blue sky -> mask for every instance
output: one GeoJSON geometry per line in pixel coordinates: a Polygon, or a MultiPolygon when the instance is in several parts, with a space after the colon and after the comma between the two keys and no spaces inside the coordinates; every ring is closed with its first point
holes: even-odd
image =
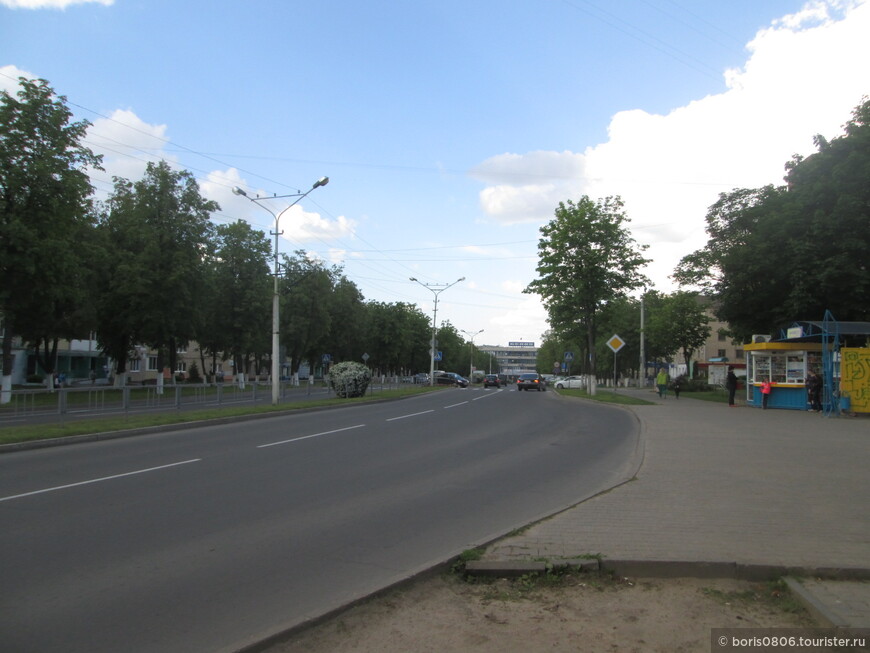
{"type": "Polygon", "coordinates": [[[865,0],[802,2],[790,0],[673,0],[405,1],[242,2],[185,0],[0,0],[0,88],[13,91],[18,75],[46,78],[69,101],[77,117],[93,122],[87,143],[105,156],[106,173],[93,176],[99,194],[110,191],[112,174],[138,179],[147,161],[163,158],[196,174],[205,195],[221,204],[216,222],[244,219],[268,233],[274,225],[269,213],[230,193],[235,184],[262,196],[306,190],[322,175],[332,180],[283,216],[281,251],[301,249],[341,266],[369,300],[415,303],[431,315],[433,294],[408,278],[441,285],[467,278],[440,295],[438,317],[477,335],[477,345],[539,340],[547,325],[540,299],[520,292],[535,276],[538,228],[551,219],[559,201],[616,194],[624,198],[634,237],[654,260],[646,272],[658,290],[674,290],[668,276],[680,258],[705,244],[704,215],[721,191],[781,182],[784,164],[794,153],[811,154],[813,134],[834,137],[870,88],[870,5],[865,0]]]}

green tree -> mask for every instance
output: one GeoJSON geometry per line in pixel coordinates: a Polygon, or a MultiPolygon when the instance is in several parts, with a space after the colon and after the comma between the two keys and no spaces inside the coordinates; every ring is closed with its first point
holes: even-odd
{"type": "MultiPolygon", "coordinates": [[[[1,403],[10,401],[12,365],[11,343],[14,335],[27,331],[30,339],[56,342],[57,337],[68,337],[82,326],[74,315],[85,291],[86,281],[80,267],[90,263],[82,258],[88,248],[78,246],[93,221],[90,199],[92,190],[87,173],[88,169],[100,169],[101,159],[83,144],[89,122],[71,122],[72,115],[63,96],[57,96],[46,81],[20,78],[16,97],[0,91],[0,316],[3,322],[1,403]]],[[[50,358],[43,362],[48,373],[53,371],[54,359],[50,358]]]]}
{"type": "Polygon", "coordinates": [[[538,246],[538,278],[529,284],[525,292],[539,294],[543,299],[552,329],[570,339],[578,338],[582,330],[590,357],[588,372],[594,374],[596,369],[595,355],[598,317],[605,303],[649,282],[639,270],[649,261],[640,254],[647,248],[637,244],[631,237],[625,225],[629,221],[620,198],[610,197],[595,202],[584,195],[576,204],[570,200],[559,204],[553,220],[541,228],[542,237],[538,246]]]}
{"type": "Polygon", "coordinates": [[[265,350],[266,342],[270,343],[269,334],[273,285],[269,273],[270,241],[263,232],[252,229],[248,223],[240,220],[233,223],[216,227],[216,250],[212,261],[210,305],[202,308],[211,318],[208,325],[202,325],[197,331],[207,337],[200,336],[200,346],[207,344],[209,350],[232,355],[235,371],[247,371],[252,358],[265,350]]]}
{"type": "Polygon", "coordinates": [[[117,297],[109,309],[125,313],[122,317],[104,315],[100,329],[101,339],[108,341],[114,337],[105,331],[112,321],[120,323],[133,340],[158,349],[158,368],[162,368],[163,357],[168,354],[170,369],[176,369],[177,347],[197,338],[197,328],[208,290],[206,268],[213,240],[213,229],[209,213],[220,209],[217,203],[205,200],[201,195],[196,180],[189,171],[174,171],[166,162],[148,164],[143,179],[133,183],[123,179],[115,179],[115,189],[107,204],[108,212],[105,221],[119,249],[113,251],[108,277],[120,287],[117,297]]]}
{"type": "Polygon", "coordinates": [[[663,297],[656,311],[650,314],[649,326],[653,341],[665,358],[669,359],[681,351],[688,371],[690,368],[690,363],[694,353],[704,346],[710,334],[709,319],[706,313],[703,301],[697,293],[681,291],[663,297]]]}
{"type": "Polygon", "coordinates": [[[320,363],[323,354],[331,354],[335,360],[335,352],[330,351],[331,346],[329,335],[332,324],[329,301],[333,291],[338,270],[324,266],[321,262],[310,260],[304,251],[298,251],[291,257],[284,257],[283,276],[279,283],[281,295],[281,341],[290,361],[290,374],[297,373],[302,362],[308,362],[312,370],[320,363]]]}
{"type": "Polygon", "coordinates": [[[786,186],[736,190],[722,195],[707,213],[707,246],[682,259],[673,276],[680,284],[705,289],[715,301],[717,317],[729,323],[733,335],[746,340],[753,333],[773,333],[777,327],[797,319],[820,319],[828,309],[840,320],[866,320],[870,315],[870,272],[866,263],[870,244],[870,183],[870,100],[865,100],[855,110],[842,135],[830,141],[816,135],[817,152],[807,158],[795,157],[787,165],[786,186]]]}

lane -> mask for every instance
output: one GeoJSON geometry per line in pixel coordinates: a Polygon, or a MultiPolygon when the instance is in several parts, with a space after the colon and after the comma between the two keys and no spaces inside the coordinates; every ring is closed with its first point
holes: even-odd
{"type": "MultiPolygon", "coordinates": [[[[638,434],[628,412],[561,400],[548,393],[477,392],[452,390],[407,401],[217,427],[70,448],[73,461],[104,477],[135,461],[141,470],[173,460],[201,459],[197,463],[0,502],[0,547],[4,584],[0,599],[0,631],[13,651],[227,651],[377,589],[420,568],[587,496],[625,474],[638,434]]],[[[32,472],[62,477],[58,450],[18,459],[32,472]]],[[[16,466],[0,456],[0,496],[11,496],[16,487],[39,485],[39,480],[22,478],[7,484],[6,473],[16,466]]],[[[81,480],[80,471],[66,469],[66,478],[81,480]]]]}

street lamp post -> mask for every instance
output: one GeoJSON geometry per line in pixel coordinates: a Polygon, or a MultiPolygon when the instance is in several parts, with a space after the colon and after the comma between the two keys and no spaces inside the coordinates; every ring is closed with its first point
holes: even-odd
{"type": "Polygon", "coordinates": [[[280,350],[279,289],[278,285],[279,269],[279,237],[283,232],[279,231],[279,220],[284,213],[295,205],[315,189],[326,185],[329,181],[329,177],[322,177],[316,181],[308,191],[278,196],[266,197],[251,197],[242,189],[238,187],[233,188],[233,193],[246,198],[255,204],[268,211],[275,219],[275,230],[271,233],[275,236],[274,253],[274,274],[272,316],[272,344],[271,375],[272,405],[279,404],[280,370],[279,364],[280,350]],[[277,214],[266,206],[259,203],[265,200],[286,198],[295,197],[293,202],[277,214]]]}
{"type": "Polygon", "coordinates": [[[462,332],[467,335],[470,339],[470,363],[469,382],[473,374],[473,341],[475,336],[485,331],[482,329],[478,331],[473,333],[463,330],[462,332]]]}
{"type": "Polygon", "coordinates": [[[449,284],[426,284],[413,277],[408,280],[415,282],[431,291],[434,296],[434,304],[432,334],[430,352],[430,372],[429,376],[430,382],[430,386],[434,386],[434,364],[435,358],[436,336],[437,307],[439,294],[456,284],[465,280],[465,276],[449,284]]]}

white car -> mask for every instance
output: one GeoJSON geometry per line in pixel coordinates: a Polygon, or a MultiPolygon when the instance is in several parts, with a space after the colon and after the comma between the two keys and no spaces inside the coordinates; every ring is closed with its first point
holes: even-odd
{"type": "Polygon", "coordinates": [[[585,382],[583,376],[569,376],[556,380],[555,385],[556,389],[573,388],[585,388],[585,382]]]}

